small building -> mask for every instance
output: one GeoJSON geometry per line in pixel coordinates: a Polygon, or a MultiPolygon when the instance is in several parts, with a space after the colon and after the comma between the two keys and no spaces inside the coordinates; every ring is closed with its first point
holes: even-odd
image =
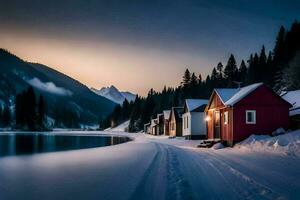
{"type": "Polygon", "coordinates": [[[170,116],[170,112],[172,111],[168,110],[164,110],[163,112],[164,122],[164,132],[163,134],[168,136],[169,134],[169,127],[170,121],[169,123],[170,116]]]}
{"type": "Polygon", "coordinates": [[[182,136],[182,121],[183,107],[172,107],[169,120],[170,124],[169,131],[169,135],[175,137],[175,136],[179,137],[182,136]]]}
{"type": "Polygon", "coordinates": [[[158,135],[157,128],[158,122],[157,124],[157,119],[155,118],[156,119],[151,119],[150,128],[151,132],[149,133],[153,135],[158,135]]]}
{"type": "Polygon", "coordinates": [[[289,109],[292,105],[283,99],[262,83],[256,83],[243,88],[217,89],[213,91],[209,101],[205,110],[207,123],[207,133],[208,139],[220,139],[224,143],[231,146],[235,143],[244,140],[252,134],[270,134],[279,127],[288,128],[289,122],[289,109]]]}
{"type": "Polygon", "coordinates": [[[289,111],[290,123],[290,128],[295,130],[296,129],[300,129],[300,90],[297,90],[293,91],[283,92],[283,95],[282,93],[281,97],[292,105],[292,106],[289,111]]]}
{"type": "Polygon", "coordinates": [[[182,117],[183,121],[183,126],[182,124],[183,132],[182,130],[183,136],[187,139],[206,139],[206,128],[205,113],[204,111],[206,106],[208,102],[208,100],[204,99],[186,99],[184,105],[184,109],[182,117]]]}
{"type": "Polygon", "coordinates": [[[145,124],[144,125],[144,133],[149,134],[151,133],[150,124],[151,123],[147,123],[145,124]]]}
{"type": "Polygon", "coordinates": [[[156,125],[157,130],[156,131],[157,135],[163,135],[164,133],[164,117],[163,113],[159,114],[157,116],[157,127],[156,125]]]}

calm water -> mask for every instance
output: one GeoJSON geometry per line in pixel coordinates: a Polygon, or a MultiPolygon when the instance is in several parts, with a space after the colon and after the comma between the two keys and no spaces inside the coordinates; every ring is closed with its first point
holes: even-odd
{"type": "Polygon", "coordinates": [[[0,134],[0,157],[14,155],[19,155],[40,153],[70,150],[99,147],[114,145],[126,142],[130,140],[128,137],[110,136],[67,136],[59,135],[37,134],[33,134],[21,133],[19,134],[0,134]]]}

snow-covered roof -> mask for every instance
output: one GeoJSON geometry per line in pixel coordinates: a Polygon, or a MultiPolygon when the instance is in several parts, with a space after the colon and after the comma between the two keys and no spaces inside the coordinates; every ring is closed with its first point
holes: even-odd
{"type": "Polygon", "coordinates": [[[225,102],[229,100],[239,89],[237,88],[219,88],[215,89],[215,91],[218,95],[223,103],[225,104],[225,102]]]}
{"type": "Polygon", "coordinates": [[[255,90],[262,85],[264,84],[262,83],[256,83],[245,87],[233,89],[234,88],[226,89],[227,88],[221,89],[215,89],[216,92],[220,98],[224,105],[228,106],[232,106],[238,102],[246,96],[255,90]]]}
{"type": "Polygon", "coordinates": [[[169,110],[165,110],[163,111],[164,117],[164,119],[169,119],[171,111],[169,110]]]}
{"type": "Polygon", "coordinates": [[[194,110],[203,105],[205,105],[209,102],[208,101],[207,99],[186,99],[185,101],[187,108],[188,112],[192,112],[194,110]]]}
{"type": "Polygon", "coordinates": [[[284,93],[281,97],[286,101],[290,103],[290,104],[294,107],[290,108],[290,116],[291,116],[295,115],[300,114],[300,90],[297,90],[293,91],[289,91],[284,93]]]}
{"type": "Polygon", "coordinates": [[[157,124],[157,119],[152,119],[151,122],[151,126],[156,126],[157,124]]]}
{"type": "Polygon", "coordinates": [[[173,110],[176,119],[181,119],[182,117],[183,112],[184,108],[182,107],[172,107],[172,112],[173,110]]]}
{"type": "Polygon", "coordinates": [[[255,83],[257,84],[253,84],[245,87],[240,88],[229,100],[225,102],[225,105],[233,105],[238,102],[246,96],[255,90],[262,85],[264,84],[262,83],[255,83]]]}

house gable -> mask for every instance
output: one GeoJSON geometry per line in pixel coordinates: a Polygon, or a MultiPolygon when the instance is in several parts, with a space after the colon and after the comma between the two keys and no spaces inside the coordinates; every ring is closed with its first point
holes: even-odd
{"type": "Polygon", "coordinates": [[[206,111],[210,109],[218,108],[219,107],[223,107],[224,105],[222,101],[215,91],[214,91],[205,109],[206,111]]]}

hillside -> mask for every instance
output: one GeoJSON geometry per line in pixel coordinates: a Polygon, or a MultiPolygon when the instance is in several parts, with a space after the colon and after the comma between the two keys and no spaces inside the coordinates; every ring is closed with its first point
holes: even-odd
{"type": "Polygon", "coordinates": [[[70,111],[76,114],[80,123],[91,124],[99,122],[99,119],[104,117],[112,111],[115,105],[113,102],[90,91],[90,89],[76,80],[47,66],[36,63],[29,63],[6,51],[7,50],[0,49],[0,102],[13,106],[15,97],[19,93],[31,86],[34,88],[37,94],[41,94],[46,98],[48,115],[55,118],[57,114],[63,116],[65,111],[70,111]]]}

